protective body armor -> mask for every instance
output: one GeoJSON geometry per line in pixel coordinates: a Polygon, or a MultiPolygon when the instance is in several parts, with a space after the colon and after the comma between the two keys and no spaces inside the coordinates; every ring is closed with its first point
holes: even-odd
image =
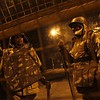
{"type": "MultiPolygon", "coordinates": [[[[100,32],[96,33],[95,34],[95,42],[97,45],[96,51],[97,53],[97,57],[100,58],[100,32]]],[[[99,58],[99,60],[100,60],[100,59],[99,58]]]]}
{"type": "Polygon", "coordinates": [[[3,58],[3,62],[4,66],[3,64],[5,78],[7,79],[7,83],[11,90],[16,91],[18,91],[25,88],[26,87],[37,81],[41,78],[42,75],[40,69],[41,63],[33,48],[28,45],[30,44],[25,44],[22,48],[18,49],[14,48],[16,49],[12,48],[6,49],[5,48],[3,58]]]}
{"type": "Polygon", "coordinates": [[[93,86],[95,78],[95,75],[98,67],[97,64],[96,56],[98,56],[95,53],[95,45],[96,45],[94,41],[94,34],[92,30],[89,30],[88,25],[86,19],[82,16],[78,16],[80,17],[73,18],[71,24],[70,22],[69,27],[73,30],[74,34],[76,37],[76,39],[73,46],[71,51],[70,52],[71,55],[74,59],[74,64],[73,62],[74,68],[73,75],[74,83],[76,87],[89,87],[93,86]],[[79,26],[81,25],[82,27],[79,26]]]}
{"type": "Polygon", "coordinates": [[[98,71],[97,76],[99,77],[97,77],[100,81],[100,32],[96,33],[95,34],[95,42],[97,46],[96,49],[98,61],[98,71]]]}
{"type": "Polygon", "coordinates": [[[94,60],[93,61],[90,55],[90,54],[87,49],[88,49],[87,45],[87,41],[83,39],[84,40],[80,39],[77,39],[76,42],[75,42],[73,47],[71,51],[70,52],[71,55],[74,59],[74,64],[73,62],[74,68],[73,75],[74,83],[76,87],[86,87],[91,86],[93,85],[95,76],[94,76],[97,69],[97,67],[94,60]]]}

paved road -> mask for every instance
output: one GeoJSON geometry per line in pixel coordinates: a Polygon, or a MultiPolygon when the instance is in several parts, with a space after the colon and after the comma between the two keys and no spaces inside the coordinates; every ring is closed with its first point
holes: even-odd
{"type": "MultiPolygon", "coordinates": [[[[72,97],[68,82],[65,78],[63,78],[58,80],[52,81],[51,80],[51,85],[50,96],[50,100],[73,100],[72,97]]],[[[40,84],[40,91],[35,99],[36,100],[47,100],[47,96],[46,87],[44,85],[40,84]]],[[[75,100],[82,100],[82,96],[81,95],[76,93],[77,99],[75,100]]]]}

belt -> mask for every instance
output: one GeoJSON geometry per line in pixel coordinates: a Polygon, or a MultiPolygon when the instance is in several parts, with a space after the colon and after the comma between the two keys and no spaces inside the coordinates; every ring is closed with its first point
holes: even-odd
{"type": "Polygon", "coordinates": [[[84,62],[92,60],[90,56],[86,56],[88,57],[83,57],[75,59],[74,58],[74,63],[80,62],[84,62]]]}

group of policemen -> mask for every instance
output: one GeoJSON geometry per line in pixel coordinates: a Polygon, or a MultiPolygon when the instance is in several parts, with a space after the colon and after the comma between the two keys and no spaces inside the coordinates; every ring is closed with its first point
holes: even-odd
{"type": "MultiPolygon", "coordinates": [[[[74,37],[72,38],[73,44],[71,49],[69,50],[67,50],[66,45],[62,44],[64,43],[59,43],[59,47],[63,48],[62,51],[65,56],[64,60],[68,66],[68,74],[71,69],[72,71],[73,83],[78,93],[84,94],[83,95],[83,100],[99,100],[100,98],[100,53],[100,32],[96,33],[94,33],[94,31],[90,29],[86,20],[83,16],[79,16],[72,19],[71,23],[69,25],[74,34],[74,37]]],[[[38,80],[41,79],[42,74],[41,73],[41,68],[42,64],[38,56],[33,48],[29,43],[25,43],[25,38],[22,36],[24,35],[18,35],[11,38],[11,44],[12,48],[8,48],[4,50],[3,51],[3,55],[1,54],[3,56],[1,60],[3,66],[2,67],[4,71],[4,76],[6,80],[9,87],[9,89],[14,91],[12,96],[14,100],[17,98],[17,100],[18,100],[18,98],[22,100],[31,100],[35,97],[38,90],[38,80]],[[3,62],[2,60],[3,58],[3,62]],[[35,89],[35,93],[34,91],[35,89]]]]}

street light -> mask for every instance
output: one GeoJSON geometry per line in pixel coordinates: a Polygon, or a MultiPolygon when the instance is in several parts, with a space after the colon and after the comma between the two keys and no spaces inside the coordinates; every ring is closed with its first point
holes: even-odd
{"type": "Polygon", "coordinates": [[[54,26],[54,27],[50,29],[49,36],[49,37],[54,38],[58,38],[61,32],[60,31],[60,27],[58,26],[54,26]]]}

